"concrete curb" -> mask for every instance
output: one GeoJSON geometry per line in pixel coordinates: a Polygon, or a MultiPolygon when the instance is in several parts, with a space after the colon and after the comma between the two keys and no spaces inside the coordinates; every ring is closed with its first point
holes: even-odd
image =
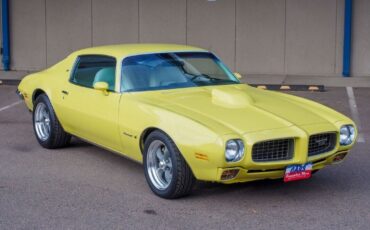
{"type": "Polygon", "coordinates": [[[21,80],[0,80],[0,85],[19,85],[19,84],[21,80]]]}
{"type": "Polygon", "coordinates": [[[297,85],[279,84],[249,84],[252,86],[257,88],[269,90],[286,91],[304,91],[321,92],[325,92],[325,86],[323,85],[297,85]]]}

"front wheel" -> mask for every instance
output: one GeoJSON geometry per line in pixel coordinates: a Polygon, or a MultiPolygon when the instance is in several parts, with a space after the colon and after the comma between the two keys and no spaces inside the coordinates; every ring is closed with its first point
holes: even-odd
{"type": "Polygon", "coordinates": [[[40,145],[46,148],[51,149],[58,148],[66,146],[70,142],[71,136],[64,131],[57,118],[54,111],[52,106],[48,98],[44,93],[36,98],[34,103],[33,116],[33,126],[36,137],[40,145]]]}
{"type": "Polygon", "coordinates": [[[187,195],[191,192],[195,179],[190,168],[174,143],[167,135],[159,131],[153,131],[148,137],[145,142],[144,151],[144,167],[146,179],[152,191],[157,195],[163,198],[172,199],[187,195]]]}

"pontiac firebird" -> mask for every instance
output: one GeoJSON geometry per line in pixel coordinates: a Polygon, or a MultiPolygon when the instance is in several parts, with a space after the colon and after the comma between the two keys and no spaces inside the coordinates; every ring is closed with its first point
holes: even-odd
{"type": "Polygon", "coordinates": [[[167,44],[128,44],[96,47],[76,51],[57,64],[43,71],[31,74],[23,79],[18,88],[18,93],[33,114],[33,124],[35,136],[42,147],[52,149],[66,146],[74,136],[142,163],[148,185],[155,194],[164,198],[177,198],[190,193],[196,180],[218,182],[225,184],[265,179],[277,179],[282,178],[286,181],[309,178],[311,174],[331,164],[342,161],[355,142],[357,130],[353,121],[345,116],[325,106],[305,99],[282,93],[259,89],[240,83],[240,74],[231,72],[221,60],[209,51],[195,47],[167,44]]]}

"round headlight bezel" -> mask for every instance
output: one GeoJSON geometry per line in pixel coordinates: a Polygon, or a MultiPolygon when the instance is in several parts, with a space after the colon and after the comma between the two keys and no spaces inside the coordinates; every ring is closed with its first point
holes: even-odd
{"type": "Polygon", "coordinates": [[[244,151],[245,149],[243,141],[240,139],[231,139],[226,142],[225,149],[225,160],[228,162],[237,162],[241,160],[244,156],[244,151]]]}
{"type": "Polygon", "coordinates": [[[355,129],[353,125],[342,125],[340,129],[340,145],[343,146],[347,146],[352,144],[355,140],[355,129]]]}

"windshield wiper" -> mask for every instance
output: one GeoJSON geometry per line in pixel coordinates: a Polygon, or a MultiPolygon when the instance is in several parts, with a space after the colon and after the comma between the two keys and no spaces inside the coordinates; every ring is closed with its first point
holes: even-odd
{"type": "Polygon", "coordinates": [[[193,81],[198,78],[202,77],[210,80],[221,81],[219,80],[224,80],[226,79],[215,78],[210,76],[206,74],[203,74],[195,75],[187,73],[192,76],[194,76],[189,80],[193,81]]]}
{"type": "Polygon", "coordinates": [[[184,74],[189,75],[191,76],[190,81],[194,82],[195,79],[202,77],[212,81],[219,81],[230,82],[234,82],[233,80],[227,79],[222,79],[213,77],[202,73],[197,75],[189,72],[185,69],[185,63],[181,61],[178,61],[179,65],[177,65],[183,72],[184,74]]]}

